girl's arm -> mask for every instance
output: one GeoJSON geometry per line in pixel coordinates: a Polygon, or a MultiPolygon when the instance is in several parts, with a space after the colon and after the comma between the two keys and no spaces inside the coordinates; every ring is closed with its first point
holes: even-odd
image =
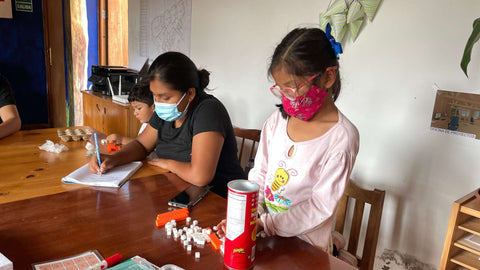
{"type": "Polygon", "coordinates": [[[344,152],[331,157],[324,166],[321,172],[317,173],[318,178],[312,190],[312,197],[292,207],[286,212],[280,213],[275,215],[267,214],[262,215],[261,219],[264,224],[265,231],[269,235],[278,235],[288,237],[301,235],[309,232],[320,226],[327,220],[333,217],[339,201],[343,193],[351,172],[356,157],[344,152]]]}
{"type": "Polygon", "coordinates": [[[154,148],[156,143],[157,135],[157,130],[148,125],[146,129],[138,137],[128,144],[123,147],[119,151],[112,155],[102,155],[102,163],[99,168],[96,155],[92,156],[89,163],[89,167],[92,172],[102,174],[107,172],[111,169],[116,166],[125,164],[134,161],[143,160],[154,148]]]}
{"type": "Polygon", "coordinates": [[[176,174],[186,181],[198,186],[204,186],[211,182],[215,175],[216,169],[224,141],[224,138],[220,132],[210,131],[196,134],[193,138],[192,145],[191,162],[183,162],[167,159],[154,159],[148,162],[151,164],[167,169],[176,174]]]}

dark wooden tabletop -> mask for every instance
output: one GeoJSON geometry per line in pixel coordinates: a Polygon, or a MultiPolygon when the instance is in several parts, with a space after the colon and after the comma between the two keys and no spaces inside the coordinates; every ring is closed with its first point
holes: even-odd
{"type": "MultiPolygon", "coordinates": [[[[51,260],[59,259],[96,249],[105,258],[119,252],[124,259],[138,255],[157,265],[174,264],[185,269],[223,269],[223,257],[207,244],[202,248],[194,247],[190,255],[179,241],[167,235],[164,229],[156,229],[154,224],[156,215],[169,210],[168,200],[189,185],[171,173],[132,179],[120,189],[102,188],[91,187],[23,200],[0,204],[0,252],[13,262],[14,269],[31,269],[31,264],[51,260]],[[198,250],[202,256],[196,260],[194,254],[198,250]]],[[[354,269],[354,268],[297,238],[268,237],[263,239],[257,239],[257,248],[255,269],[354,269]]],[[[190,211],[190,216],[198,221],[200,227],[212,227],[225,217],[226,209],[226,200],[210,192],[190,211]]],[[[185,222],[178,222],[178,226],[184,226],[185,222]]]]}

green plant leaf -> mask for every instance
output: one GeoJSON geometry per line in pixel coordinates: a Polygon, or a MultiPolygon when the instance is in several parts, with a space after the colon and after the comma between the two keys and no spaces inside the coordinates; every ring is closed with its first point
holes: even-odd
{"type": "Polygon", "coordinates": [[[480,38],[480,18],[477,18],[473,23],[473,29],[465,47],[463,56],[460,64],[462,69],[468,78],[467,69],[468,65],[471,59],[471,54],[473,46],[480,38]]]}

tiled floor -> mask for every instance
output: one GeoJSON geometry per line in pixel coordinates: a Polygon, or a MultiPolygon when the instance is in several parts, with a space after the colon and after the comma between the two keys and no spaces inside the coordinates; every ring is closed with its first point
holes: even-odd
{"type": "Polygon", "coordinates": [[[378,257],[376,258],[374,266],[374,270],[435,270],[436,268],[432,265],[427,264],[420,261],[416,258],[412,256],[407,254],[403,254],[397,251],[385,249],[383,253],[378,257]]]}

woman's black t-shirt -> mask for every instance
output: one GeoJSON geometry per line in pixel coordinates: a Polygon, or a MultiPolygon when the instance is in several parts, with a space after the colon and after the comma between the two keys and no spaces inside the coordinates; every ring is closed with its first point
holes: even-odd
{"type": "Polygon", "coordinates": [[[174,127],[174,122],[168,122],[161,119],[154,113],[149,122],[150,125],[158,131],[158,134],[155,151],[159,158],[170,159],[182,162],[191,162],[192,143],[194,135],[204,132],[213,131],[220,132],[224,138],[224,143],[222,148],[214,177],[210,184],[212,191],[225,198],[227,197],[227,184],[230,180],[237,179],[246,179],[237,157],[237,145],[230,118],[227,111],[221,102],[213,96],[208,94],[202,94],[191,112],[187,113],[186,118],[181,127],[177,128],[174,127]]]}

